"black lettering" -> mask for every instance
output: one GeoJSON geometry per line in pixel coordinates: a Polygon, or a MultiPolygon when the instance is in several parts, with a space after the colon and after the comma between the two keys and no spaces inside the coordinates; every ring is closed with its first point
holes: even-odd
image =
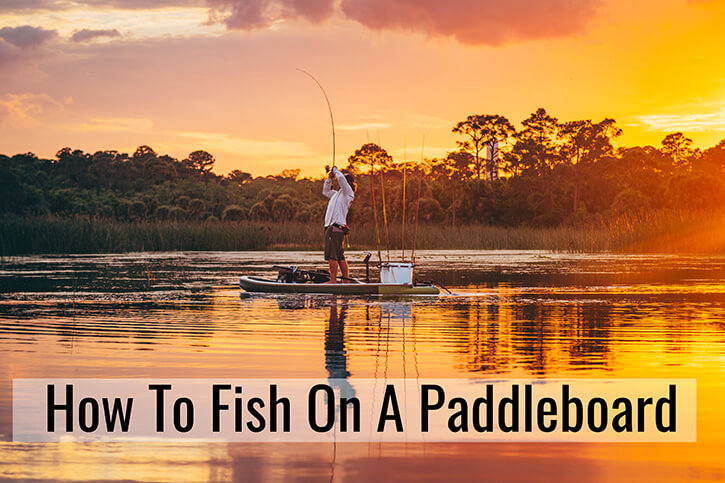
{"type": "Polygon", "coordinates": [[[555,418],[551,419],[547,425],[545,418],[548,416],[556,416],[557,410],[556,401],[551,398],[547,397],[540,400],[537,405],[537,424],[540,431],[545,432],[551,432],[555,430],[557,426],[557,419],[555,418]],[[545,404],[549,406],[548,410],[545,408],[545,404]]]}
{"type": "Polygon", "coordinates": [[[391,420],[395,422],[396,432],[403,432],[403,427],[399,409],[394,385],[388,384],[386,388],[379,420],[377,428],[377,432],[383,432],[386,421],[391,420]],[[392,414],[388,414],[388,406],[392,404],[392,414]]]}
{"type": "Polygon", "coordinates": [[[512,397],[502,398],[499,404],[499,427],[502,432],[519,432],[519,385],[512,385],[512,397]],[[512,422],[509,426],[506,422],[506,406],[511,406],[511,418],[512,422]]]}
{"type": "Polygon", "coordinates": [[[532,398],[532,386],[528,383],[524,388],[524,422],[525,432],[532,432],[532,405],[533,407],[532,398]]]}
{"type": "Polygon", "coordinates": [[[334,425],[334,404],[330,404],[329,402],[334,400],[334,392],[330,386],[323,384],[320,384],[313,386],[308,395],[308,422],[311,428],[316,432],[320,433],[330,431],[334,425]],[[320,390],[326,395],[327,407],[326,422],[322,425],[317,425],[316,414],[316,408],[317,394],[320,390]]]}
{"type": "Polygon", "coordinates": [[[486,397],[480,397],[475,399],[472,408],[472,422],[474,429],[478,432],[493,432],[493,384],[486,384],[486,397]],[[481,406],[485,404],[486,414],[486,422],[485,426],[481,424],[481,406]]]}
{"type": "Polygon", "coordinates": [[[433,410],[437,410],[443,407],[445,394],[443,389],[441,386],[433,384],[424,384],[421,388],[421,431],[426,433],[429,429],[429,411],[433,410]],[[436,393],[438,400],[434,403],[430,403],[429,398],[429,392],[432,391],[436,393]]]}
{"type": "Polygon", "coordinates": [[[663,432],[676,432],[676,384],[669,384],[669,398],[660,398],[656,404],[656,418],[655,420],[658,431],[663,432]],[[666,426],[663,421],[663,412],[665,403],[668,407],[669,422],[666,426]]]}
{"type": "Polygon", "coordinates": [[[247,426],[249,430],[255,433],[263,431],[266,427],[266,423],[263,414],[254,406],[259,406],[260,409],[266,407],[263,399],[255,397],[249,400],[247,405],[250,416],[256,420],[257,424],[252,421],[247,422],[247,426]]]}
{"type": "Polygon", "coordinates": [[[183,397],[176,400],[173,407],[174,417],[174,427],[179,432],[187,432],[192,429],[194,422],[194,411],[192,402],[189,398],[183,397]],[[186,423],[182,425],[181,421],[182,405],[185,406],[186,419],[186,423]]]}
{"type": "Polygon", "coordinates": [[[624,405],[624,409],[613,417],[612,424],[613,430],[616,432],[632,432],[632,402],[626,397],[616,398],[613,404],[613,409],[615,410],[624,405]]]}
{"type": "Polygon", "coordinates": [[[645,409],[647,405],[652,405],[653,402],[652,398],[638,398],[638,412],[637,414],[638,432],[645,432],[645,423],[646,413],[645,409]]]}
{"type": "MultiPolygon", "coordinates": [[[[235,432],[241,432],[243,425],[242,402],[242,398],[236,396],[234,401],[235,409],[235,432]]],[[[235,386],[235,394],[241,395],[244,389],[240,386],[235,386]]]]}
{"type": "Polygon", "coordinates": [[[127,399],[125,411],[119,398],[114,398],[113,409],[109,408],[109,402],[108,398],[103,398],[103,403],[105,419],[107,431],[111,432],[115,431],[116,419],[118,418],[122,432],[127,432],[129,427],[131,413],[133,401],[133,397],[127,399]]]}
{"type": "Polygon", "coordinates": [[[607,425],[607,407],[604,399],[597,397],[589,401],[587,411],[588,409],[587,423],[591,431],[596,432],[601,432],[605,430],[607,425]],[[595,424],[595,405],[600,405],[599,418],[599,424],[595,424]]]}
{"type": "Polygon", "coordinates": [[[577,432],[581,430],[583,423],[583,405],[581,400],[577,397],[570,397],[570,388],[569,384],[564,384],[562,388],[562,432],[577,432]],[[570,407],[573,403],[575,411],[574,423],[570,425],[570,407]]]}
{"type": "Polygon", "coordinates": [[[82,431],[87,432],[93,432],[98,428],[99,418],[99,407],[97,401],[89,396],[81,400],[79,404],[79,426],[82,431]],[[89,425],[87,419],[88,415],[88,409],[90,405],[90,423],[89,425]]]}
{"type": "Polygon", "coordinates": [[[226,404],[220,404],[220,392],[223,390],[231,390],[231,384],[214,384],[212,387],[212,432],[220,432],[220,412],[223,410],[228,410],[229,406],[226,404]]]}
{"type": "Polygon", "coordinates": [[[169,384],[149,384],[149,390],[154,390],[157,392],[156,397],[156,432],[164,432],[164,396],[163,392],[167,390],[171,390],[172,386],[169,384]]]}
{"type": "Polygon", "coordinates": [[[66,385],[66,393],[65,404],[55,404],[55,385],[50,383],[47,387],[47,432],[55,432],[55,411],[65,411],[66,421],[66,432],[73,432],[73,407],[72,403],[73,393],[73,387],[70,383],[66,385]]]}
{"type": "Polygon", "coordinates": [[[344,432],[348,431],[348,405],[351,405],[353,416],[353,432],[360,432],[360,403],[357,397],[347,398],[342,397],[340,401],[341,410],[340,431],[344,432]]]}
{"type": "Polygon", "coordinates": [[[455,406],[459,406],[457,411],[449,417],[448,423],[448,427],[451,432],[468,432],[467,403],[464,398],[457,397],[450,400],[448,406],[449,409],[455,409],[455,406]],[[456,419],[458,422],[456,425],[456,419]]]}
{"type": "Polygon", "coordinates": [[[277,407],[282,404],[283,416],[283,432],[290,432],[290,402],[288,398],[284,397],[278,399],[277,392],[277,385],[273,383],[270,387],[271,412],[270,417],[270,429],[273,433],[277,431],[277,407]]]}

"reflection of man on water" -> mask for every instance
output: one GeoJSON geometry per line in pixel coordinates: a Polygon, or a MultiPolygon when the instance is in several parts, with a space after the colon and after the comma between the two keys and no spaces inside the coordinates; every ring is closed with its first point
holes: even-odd
{"type": "Polygon", "coordinates": [[[337,298],[332,304],[331,302],[330,309],[329,321],[325,333],[325,365],[332,387],[339,387],[341,397],[354,397],[355,391],[348,381],[350,374],[347,367],[347,359],[344,336],[344,326],[347,310],[347,302],[343,300],[338,314],[337,298]]]}
{"type": "Polygon", "coordinates": [[[349,207],[354,198],[355,184],[353,174],[343,174],[334,165],[323,185],[323,195],[329,198],[324,224],[325,228],[324,243],[324,258],[328,261],[330,276],[330,283],[335,283],[339,266],[344,282],[349,276],[349,268],[344,256],[343,243],[345,237],[349,230],[347,226],[346,219],[349,207]],[[332,178],[337,180],[340,190],[332,190],[332,178]]]}

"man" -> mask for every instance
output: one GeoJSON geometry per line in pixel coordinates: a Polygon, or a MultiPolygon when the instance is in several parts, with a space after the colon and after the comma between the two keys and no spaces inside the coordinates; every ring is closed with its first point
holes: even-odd
{"type": "Polygon", "coordinates": [[[344,174],[333,166],[323,186],[323,195],[329,199],[325,217],[324,254],[329,266],[330,278],[329,283],[336,283],[339,266],[344,282],[349,278],[349,268],[344,256],[343,241],[349,230],[346,223],[346,219],[349,207],[354,198],[355,185],[353,174],[344,174]],[[340,190],[332,190],[332,178],[337,180],[340,190]]]}

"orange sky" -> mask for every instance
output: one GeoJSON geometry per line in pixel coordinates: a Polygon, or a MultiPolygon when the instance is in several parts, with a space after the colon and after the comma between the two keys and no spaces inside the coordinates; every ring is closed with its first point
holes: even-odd
{"type": "Polygon", "coordinates": [[[217,157],[216,173],[239,169],[258,175],[279,173],[283,168],[300,167],[305,175],[319,175],[332,156],[329,118],[321,91],[295,67],[311,71],[326,88],[335,116],[339,165],[365,141],[378,141],[399,160],[419,158],[424,135],[426,156],[441,155],[456,148],[452,126],[470,114],[502,114],[517,124],[540,106],[562,120],[615,118],[624,131],[618,145],[658,144],[667,133],[682,131],[700,147],[709,147],[725,137],[725,63],[721,51],[725,41],[725,2],[714,0],[448,0],[50,0],[11,0],[0,3],[0,154],[32,152],[48,158],[64,145],[92,152],[106,148],[129,152],[146,143],[159,152],[182,158],[195,149],[205,149],[217,157]]]}

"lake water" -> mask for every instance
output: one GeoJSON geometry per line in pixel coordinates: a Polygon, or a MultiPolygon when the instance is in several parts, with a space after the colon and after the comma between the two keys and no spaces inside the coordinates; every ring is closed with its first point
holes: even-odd
{"type": "MultiPolygon", "coordinates": [[[[405,479],[523,481],[718,480],[725,476],[725,257],[560,254],[544,252],[464,252],[428,251],[419,253],[417,279],[440,283],[452,292],[436,297],[405,298],[308,296],[254,296],[242,298],[236,285],[240,274],[272,275],[271,264],[322,267],[319,252],[214,252],[22,257],[3,259],[0,268],[0,440],[0,479],[30,481],[204,481],[300,479],[314,481],[405,479]],[[330,378],[490,378],[697,378],[697,443],[534,443],[403,444],[399,443],[296,444],[192,443],[12,443],[11,438],[11,382],[13,378],[87,377],[106,378],[330,378]]],[[[353,276],[362,274],[361,252],[350,255],[353,276]]]]}

